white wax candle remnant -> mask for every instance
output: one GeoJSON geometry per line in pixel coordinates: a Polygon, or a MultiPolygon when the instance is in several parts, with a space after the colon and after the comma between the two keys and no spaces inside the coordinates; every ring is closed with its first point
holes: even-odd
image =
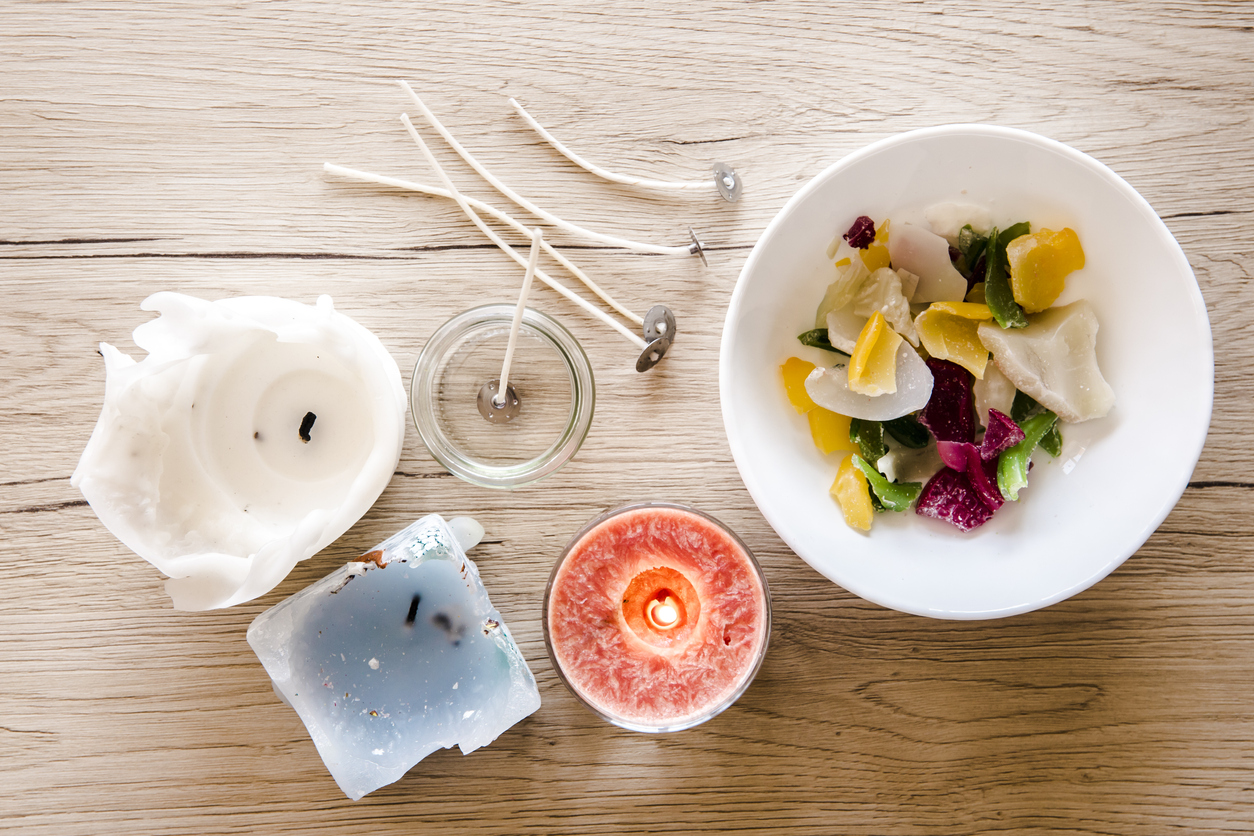
{"type": "Polygon", "coordinates": [[[498,611],[493,608],[474,565],[459,547],[454,533],[440,517],[431,514],[371,551],[371,562],[353,562],[258,616],[248,630],[248,640],[274,681],[275,687],[299,714],[335,781],[353,800],[398,779],[433,750],[458,746],[465,754],[488,743],[539,707],[540,700],[534,679],[498,611]],[[369,665],[342,661],[369,658],[369,665]]]}
{"type": "Polygon", "coordinates": [[[201,436],[204,440],[204,461],[237,504],[265,523],[295,526],[311,506],[324,508],[337,506],[352,484],[345,476],[359,471],[373,448],[375,435],[370,413],[370,393],[349,367],[328,352],[311,345],[279,343],[264,337],[240,355],[206,394],[204,405],[197,407],[201,436]],[[306,442],[299,431],[306,427],[306,442]]]}
{"type": "Polygon", "coordinates": [[[135,329],[135,343],[149,354],[140,363],[102,342],[107,374],[104,408],[72,480],[105,524],[120,540],[171,578],[165,585],[177,609],[201,610],[229,606],[257,597],[277,585],[295,564],[333,542],[366,512],[390,480],[399,457],[405,426],[405,395],[397,365],[372,333],[335,310],[329,297],[320,297],[316,307],[270,297],[246,297],[210,302],[174,293],[157,293],[140,305],[162,316],[135,329]]]}

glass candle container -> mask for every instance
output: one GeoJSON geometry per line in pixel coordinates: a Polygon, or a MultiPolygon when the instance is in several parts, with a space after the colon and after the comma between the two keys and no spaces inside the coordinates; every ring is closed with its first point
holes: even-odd
{"type": "Polygon", "coordinates": [[[739,698],[754,679],[768,646],[771,618],[770,598],[766,579],[751,552],[735,534],[712,517],[687,506],[661,502],[647,502],[618,508],[594,519],[575,536],[555,564],[544,598],[543,628],[550,659],[565,684],[591,711],[614,725],[640,732],[668,732],[691,728],[721,713],[739,698]]]}
{"type": "Polygon", "coordinates": [[[508,382],[520,402],[517,414],[509,421],[489,422],[478,408],[480,393],[488,382],[499,378],[515,308],[513,304],[492,304],[471,309],[450,319],[429,339],[415,366],[410,393],[411,409],[419,435],[435,459],[455,475],[474,484],[495,488],[517,488],[548,476],[570,460],[584,441],[591,423],[595,398],[593,377],[588,358],[576,339],[552,318],[528,307],[523,314],[508,382]]]}

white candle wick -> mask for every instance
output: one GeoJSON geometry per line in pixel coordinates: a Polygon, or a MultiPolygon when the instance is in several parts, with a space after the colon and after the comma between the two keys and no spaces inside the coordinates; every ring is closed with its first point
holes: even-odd
{"type": "MultiPolygon", "coordinates": [[[[359,181],[379,184],[439,197],[454,198],[448,190],[411,181],[371,173],[326,162],[323,167],[327,173],[359,181]]],[[[636,325],[643,325],[643,318],[617,302],[582,270],[545,240],[541,243],[544,251],[578,279],[611,308],[636,325]]],[[[515,218],[488,203],[463,194],[467,203],[478,212],[482,212],[509,226],[520,233],[528,234],[527,227],[515,218]]],[[[544,272],[538,270],[537,275],[543,282],[549,283],[544,272]]],[[[568,295],[568,291],[555,287],[558,292],[568,295]]]]}
{"type": "Polygon", "coordinates": [[[510,98],[509,102],[532,129],[552,147],[569,160],[589,172],[606,180],[632,186],[669,190],[717,189],[712,180],[690,181],[663,181],[618,174],[590,162],[578,155],[557,139],[534,118],[514,98],[510,98]]]}
{"type": "Polygon", "coordinates": [[[662,246],[639,242],[586,229],[563,219],[545,210],[523,197],[506,185],[475,159],[452,135],[418,96],[406,81],[398,80],[399,84],[409,95],[427,122],[464,161],[499,192],[533,215],[571,233],[608,245],[637,251],[668,255],[692,255],[694,250],[687,246],[662,246]]]}
{"type": "MultiPolygon", "coordinates": [[[[456,189],[447,173],[435,158],[433,154],[417,132],[407,114],[401,114],[401,120],[428,162],[443,182],[449,194],[473,223],[504,252],[521,265],[526,263],[520,255],[480,218],[471,206],[467,198],[456,189]]],[[[547,285],[618,331],[642,350],[646,345],[642,338],[587,301],[541,271],[537,269],[536,276],[547,285]]]]}
{"type": "Polygon", "coordinates": [[[493,403],[499,408],[505,407],[508,388],[508,379],[518,334],[525,309],[525,305],[533,282],[543,237],[540,229],[535,228],[531,230],[532,241],[527,265],[519,298],[511,325],[497,393],[493,398],[493,403]]]}

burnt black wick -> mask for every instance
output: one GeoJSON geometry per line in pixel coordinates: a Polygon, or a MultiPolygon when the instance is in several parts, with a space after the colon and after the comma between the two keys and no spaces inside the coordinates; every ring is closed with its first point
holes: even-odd
{"type": "Polygon", "coordinates": [[[303,443],[308,443],[311,439],[310,431],[316,420],[316,415],[311,412],[307,412],[302,421],[298,432],[299,436],[303,443]]]}
{"type": "Polygon", "coordinates": [[[420,595],[415,594],[412,598],[406,619],[406,624],[412,626],[416,619],[416,615],[420,602],[420,595]]]}

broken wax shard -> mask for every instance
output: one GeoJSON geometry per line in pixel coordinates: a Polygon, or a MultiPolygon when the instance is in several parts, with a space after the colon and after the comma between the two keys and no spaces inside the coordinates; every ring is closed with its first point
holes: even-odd
{"type": "Polygon", "coordinates": [[[1096,339],[1099,327],[1095,311],[1087,301],[1081,300],[1033,315],[1028,326],[1018,330],[1003,330],[993,323],[982,323],[978,330],[979,339],[992,353],[994,363],[1019,390],[1056,414],[1063,421],[1076,423],[1106,416],[1116,402],[1114,392],[1102,375],[1096,358],[1096,339]]]}
{"type": "Polygon", "coordinates": [[[499,612],[493,608],[476,567],[463,550],[477,543],[484,532],[474,521],[459,517],[447,523],[439,516],[430,514],[384,542],[373,550],[259,615],[248,628],[247,640],[270,675],[277,694],[298,713],[336,784],[353,800],[397,780],[432,751],[457,745],[465,755],[486,744],[540,707],[536,682],[499,612]]]}

